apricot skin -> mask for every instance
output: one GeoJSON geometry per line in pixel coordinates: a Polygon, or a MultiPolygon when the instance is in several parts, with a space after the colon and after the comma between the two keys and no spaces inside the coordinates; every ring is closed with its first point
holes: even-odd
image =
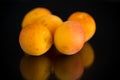
{"type": "Polygon", "coordinates": [[[47,52],[50,48],[53,42],[52,41],[52,36],[48,29],[45,27],[41,25],[31,24],[26,27],[22,28],[22,29],[19,36],[19,42],[22,49],[25,53],[29,55],[38,56],[43,54],[47,52]]]}
{"type": "Polygon", "coordinates": [[[75,12],[71,14],[68,18],[69,21],[75,21],[80,23],[80,26],[81,24],[84,31],[85,35],[85,42],[86,42],[92,38],[95,33],[96,29],[96,24],[94,18],[89,14],[85,12],[81,12],[77,11],[79,12],[75,12]]]}
{"type": "Polygon", "coordinates": [[[53,37],[56,30],[63,22],[61,18],[55,15],[51,14],[52,15],[45,15],[36,20],[35,19],[35,23],[44,25],[46,27],[49,29],[53,37]]]}
{"type": "Polygon", "coordinates": [[[60,27],[58,27],[54,35],[54,42],[55,46],[59,52],[60,52],[67,55],[71,55],[76,53],[77,52],[83,47],[84,43],[84,33],[82,28],[79,24],[79,23],[72,21],[68,21],[64,22],[60,27]]]}
{"type": "Polygon", "coordinates": [[[22,28],[29,24],[33,23],[35,20],[43,16],[44,15],[53,14],[50,12],[51,11],[47,9],[42,7],[38,7],[33,9],[32,9],[27,13],[26,14],[23,19],[22,24],[22,28]]]}

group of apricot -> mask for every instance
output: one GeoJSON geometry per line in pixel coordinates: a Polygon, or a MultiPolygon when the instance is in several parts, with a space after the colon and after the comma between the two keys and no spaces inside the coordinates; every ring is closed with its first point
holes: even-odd
{"type": "Polygon", "coordinates": [[[81,50],[84,45],[84,43],[91,39],[93,36],[96,30],[96,26],[95,21],[91,15],[86,12],[77,11],[71,14],[66,21],[63,21],[59,16],[52,14],[52,12],[46,8],[42,7],[38,7],[29,11],[24,17],[22,21],[22,28],[20,32],[19,38],[19,42],[22,49],[25,53],[26,54],[34,56],[38,56],[44,54],[50,49],[52,45],[55,45],[55,48],[61,53],[67,55],[71,55],[75,54],[79,51],[81,50]]]}
{"type": "Polygon", "coordinates": [[[85,12],[77,11],[71,14],[70,15],[66,21],[64,21],[58,16],[52,13],[49,9],[42,7],[38,7],[31,10],[23,17],[20,34],[19,35],[19,40],[20,46],[26,55],[22,59],[21,61],[20,68],[22,74],[26,80],[46,80],[46,79],[50,74],[50,72],[51,68],[52,70],[60,80],[75,80],[79,78],[83,73],[84,69],[84,67],[86,68],[90,66],[93,63],[94,59],[94,52],[92,48],[87,42],[92,38],[95,33],[96,29],[96,24],[94,19],[89,13],[85,12]],[[63,55],[58,57],[57,54],[64,54],[64,57],[63,55]],[[49,60],[48,57],[51,57],[51,60],[49,60]],[[51,66],[51,62],[52,60],[52,69],[51,66]],[[71,56],[65,56],[67,55],[73,55],[71,56]],[[44,55],[42,54],[46,54],[49,56],[44,55]],[[54,51],[53,49],[54,46],[54,51]],[[32,56],[27,56],[30,55],[32,56]]]}

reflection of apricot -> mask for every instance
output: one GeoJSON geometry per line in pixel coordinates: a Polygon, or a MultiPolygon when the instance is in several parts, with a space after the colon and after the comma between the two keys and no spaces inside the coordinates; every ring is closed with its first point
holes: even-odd
{"type": "Polygon", "coordinates": [[[50,48],[52,44],[52,36],[48,29],[42,25],[32,24],[28,25],[27,26],[27,27],[22,28],[21,32],[20,33],[19,39],[20,45],[24,52],[30,55],[32,55],[36,56],[41,55],[48,51],[50,48]]]}
{"type": "Polygon", "coordinates": [[[52,63],[52,67],[51,70],[54,74],[54,65],[59,57],[62,55],[55,47],[54,44],[46,54],[48,56],[52,63]]]}
{"type": "Polygon", "coordinates": [[[44,15],[51,14],[51,13],[48,9],[40,7],[36,7],[38,8],[35,8],[31,10],[25,15],[23,20],[22,23],[22,27],[26,26],[26,25],[30,24],[35,20],[39,18],[44,15]]]}
{"type": "Polygon", "coordinates": [[[62,54],[56,49],[54,45],[52,45],[52,46],[48,52],[46,54],[50,59],[53,63],[56,62],[56,61],[62,54]]]}
{"type": "Polygon", "coordinates": [[[88,41],[94,34],[96,29],[96,25],[94,20],[92,16],[89,14],[85,12],[74,12],[73,15],[72,13],[68,19],[69,20],[75,21],[79,22],[82,26],[85,34],[85,41],[88,41]]]}
{"type": "Polygon", "coordinates": [[[69,55],[75,54],[77,52],[81,49],[84,43],[84,33],[82,28],[79,24],[79,23],[72,21],[68,21],[64,22],[60,27],[58,27],[54,35],[54,42],[55,46],[58,50],[59,51],[64,54],[69,55]]]}
{"type": "Polygon", "coordinates": [[[80,49],[82,50],[77,53],[79,54],[83,64],[85,68],[87,68],[91,66],[94,61],[94,51],[92,47],[89,43],[85,43],[82,49],[80,49]]]}
{"type": "Polygon", "coordinates": [[[35,19],[35,23],[41,24],[48,28],[53,36],[55,31],[63,22],[61,18],[55,15],[51,15],[53,14],[49,15],[45,15],[36,20],[35,19]]]}
{"type": "Polygon", "coordinates": [[[84,71],[84,68],[82,64],[81,60],[79,56],[75,54],[76,55],[66,56],[61,56],[56,63],[54,69],[55,67],[55,73],[56,77],[60,80],[78,80],[76,79],[81,78],[84,71]]]}
{"type": "Polygon", "coordinates": [[[21,59],[20,66],[20,70],[21,74],[25,80],[47,80],[48,76],[49,78],[50,73],[51,63],[49,59],[45,56],[42,56],[36,57],[25,55],[27,56],[25,56],[21,59]]]}

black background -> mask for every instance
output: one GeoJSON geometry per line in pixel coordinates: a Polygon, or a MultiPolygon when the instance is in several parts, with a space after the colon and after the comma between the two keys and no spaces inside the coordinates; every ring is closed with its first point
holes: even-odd
{"type": "MultiPolygon", "coordinates": [[[[0,39],[2,40],[1,43],[1,53],[0,51],[1,57],[1,68],[3,80],[23,80],[19,70],[19,63],[23,53],[21,49],[18,41],[19,37],[19,33],[21,29],[21,23],[24,16],[27,12],[33,8],[38,7],[44,7],[49,9],[54,14],[60,17],[65,21],[71,13],[75,12],[76,11],[84,11],[90,13],[94,18],[96,22],[96,32],[92,39],[89,41],[94,49],[95,53],[95,61],[92,67],[87,71],[85,73],[83,76],[83,80],[106,80],[111,79],[115,80],[118,76],[117,75],[117,66],[116,64],[118,60],[117,55],[118,57],[119,52],[117,52],[118,48],[117,46],[118,42],[119,34],[118,32],[119,28],[119,8],[120,2],[117,0],[108,0],[104,1],[90,0],[41,0],[31,1],[33,0],[27,1],[29,0],[23,1],[24,0],[19,1],[15,0],[10,1],[4,0],[6,1],[0,1],[0,24],[0,29],[2,33],[0,34],[2,34],[0,39]]],[[[53,80],[55,79],[50,79],[53,80]]]]}

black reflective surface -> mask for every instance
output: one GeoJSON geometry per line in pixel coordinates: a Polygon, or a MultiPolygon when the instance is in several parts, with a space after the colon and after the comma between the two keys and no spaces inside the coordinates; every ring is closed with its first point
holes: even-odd
{"type": "Polygon", "coordinates": [[[94,63],[95,59],[95,55],[94,50],[91,45],[90,43],[85,43],[83,48],[82,49],[82,50],[75,54],[70,56],[64,55],[63,55],[54,48],[56,47],[52,46],[52,47],[47,53],[41,56],[35,57],[37,56],[33,57],[35,56],[24,55],[21,59],[19,64],[20,72],[22,76],[25,80],[44,80],[49,79],[52,77],[49,75],[55,75],[54,77],[58,80],[58,79],[63,80],[73,80],[82,79],[80,78],[84,75],[84,71],[88,69],[90,69],[90,68],[94,63]]]}
{"type": "MultiPolygon", "coordinates": [[[[49,9],[55,14],[62,18],[65,21],[71,13],[79,10],[80,11],[85,11],[91,14],[94,18],[96,22],[96,32],[92,39],[87,43],[90,43],[94,51],[94,60],[92,64],[89,68],[85,69],[83,75],[81,76],[81,80],[106,80],[111,79],[115,80],[117,77],[116,73],[117,71],[117,66],[116,64],[118,60],[117,55],[118,57],[119,52],[117,52],[118,48],[117,46],[118,42],[119,35],[118,31],[119,25],[119,7],[120,3],[118,2],[113,2],[109,1],[99,2],[93,0],[91,1],[84,1],[76,0],[78,1],[73,0],[69,1],[60,1],[44,0],[46,1],[40,0],[42,1],[32,2],[34,1],[26,2],[13,1],[5,2],[5,1],[0,3],[1,5],[0,10],[3,10],[0,12],[1,22],[1,30],[2,34],[0,39],[2,40],[1,43],[1,53],[0,51],[1,57],[1,74],[3,80],[24,80],[23,73],[25,72],[21,72],[20,65],[22,58],[23,60],[24,54],[19,45],[18,39],[19,37],[19,33],[21,29],[21,22],[25,14],[31,9],[39,6],[41,7],[45,7],[49,9]]],[[[58,80],[54,71],[53,72],[51,71],[55,69],[54,68],[50,68],[50,73],[49,80],[58,80]]],[[[76,70],[78,65],[76,63],[75,68],[71,63],[70,66],[72,66],[73,74],[71,77],[75,74],[75,72],[80,70],[76,70]]],[[[65,68],[66,71],[69,71],[69,64],[63,59],[64,60],[64,64],[67,64],[68,68],[65,68]]],[[[62,63],[59,59],[57,55],[55,56],[61,64],[62,63]]],[[[74,59],[70,61],[79,61],[72,58],[74,59]]],[[[53,55],[52,58],[54,58],[55,57],[53,55]]],[[[77,77],[80,76],[81,75],[77,75],[77,77]]],[[[50,61],[54,60],[56,59],[53,59],[50,61]]],[[[32,66],[28,67],[32,68],[32,66]]],[[[53,51],[50,52],[54,52],[54,49],[53,51]]],[[[30,60],[32,61],[31,57],[30,60]]],[[[61,69],[60,65],[59,68],[61,69]]],[[[38,73],[41,74],[42,72],[38,73]]],[[[34,62],[36,62],[35,59],[34,62]]],[[[31,68],[31,72],[32,74],[32,72],[31,68]]]]}

